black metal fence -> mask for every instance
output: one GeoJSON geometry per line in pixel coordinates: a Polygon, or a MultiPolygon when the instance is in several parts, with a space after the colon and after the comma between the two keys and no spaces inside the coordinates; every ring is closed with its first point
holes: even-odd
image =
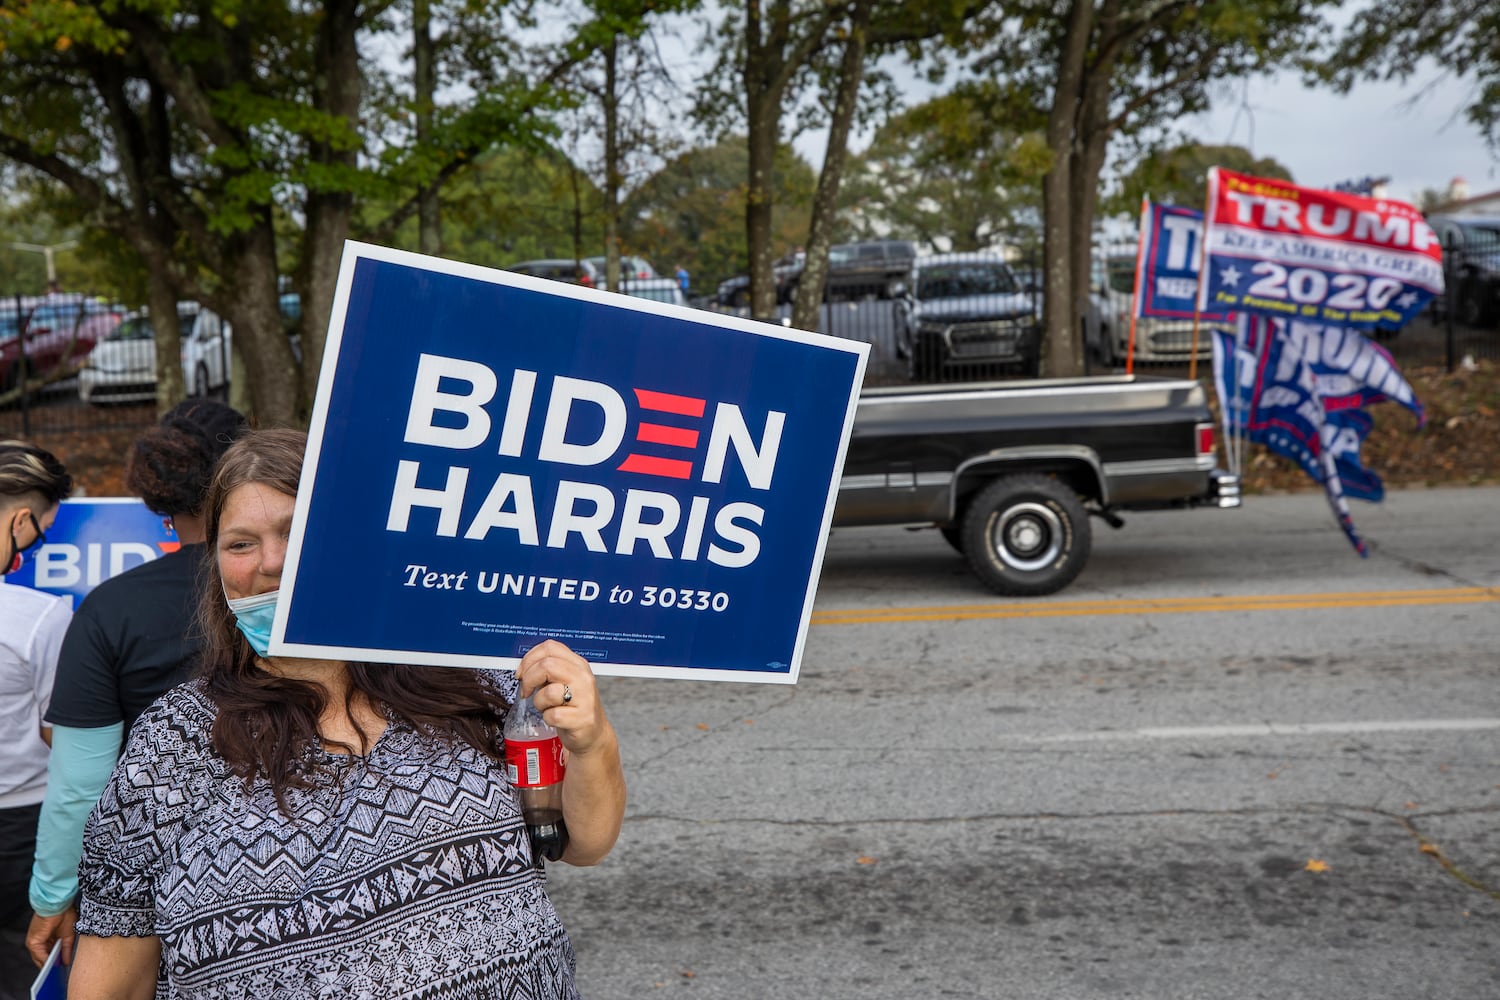
{"type": "MultiPolygon", "coordinates": [[[[931,383],[1026,378],[1036,375],[1041,318],[1040,270],[1032,260],[1012,263],[1015,292],[1001,295],[935,285],[931,295],[903,286],[896,296],[890,280],[837,289],[819,307],[817,331],[871,344],[867,384],[931,383]]],[[[1500,227],[1470,226],[1466,242],[1445,249],[1446,285],[1456,306],[1450,310],[1443,295],[1406,326],[1369,331],[1400,365],[1456,368],[1467,359],[1500,360],[1500,227]]],[[[1079,330],[1086,374],[1136,372],[1211,377],[1213,323],[1189,320],[1131,319],[1132,266],[1120,270],[1099,266],[1093,275],[1079,330]]],[[[708,303],[708,308],[748,316],[748,306],[708,303]]],[[[789,323],[793,305],[784,302],[777,305],[776,320],[789,323]]]]}
{"type": "Polygon", "coordinates": [[[1431,219],[1444,244],[1445,294],[1437,298],[1429,310],[1434,326],[1440,327],[1443,343],[1443,361],[1451,371],[1466,358],[1500,360],[1500,218],[1475,218],[1452,216],[1431,219]]]}
{"type": "MultiPolygon", "coordinates": [[[[867,385],[1032,378],[1040,367],[1041,270],[1032,259],[1010,263],[1011,285],[987,292],[989,277],[956,259],[948,270],[931,269],[932,287],[918,290],[888,275],[865,284],[838,283],[818,308],[817,331],[871,344],[867,385]],[[914,310],[918,299],[947,304],[937,309],[914,310]]],[[[125,394],[85,393],[83,372],[95,347],[125,318],[125,311],[80,294],[0,299],[0,437],[37,438],[57,434],[145,428],[154,421],[154,349],[149,338],[151,381],[125,394]]],[[[1447,293],[1406,327],[1372,332],[1402,366],[1459,366],[1466,358],[1500,360],[1500,223],[1466,220],[1443,228],[1447,293]]],[[[1134,275],[1100,267],[1093,276],[1080,331],[1088,374],[1130,371],[1187,375],[1195,357],[1198,377],[1211,377],[1211,325],[1200,323],[1195,336],[1192,321],[1131,320],[1129,292],[1134,275]]],[[[185,346],[204,329],[219,339],[204,342],[207,360],[219,359],[217,371],[188,373],[189,391],[224,392],[228,369],[227,338],[183,315],[185,346]]],[[[720,303],[711,298],[697,301],[705,309],[747,315],[744,303],[720,303]]],[[[789,324],[793,303],[782,301],[775,318],[789,324]]]]}

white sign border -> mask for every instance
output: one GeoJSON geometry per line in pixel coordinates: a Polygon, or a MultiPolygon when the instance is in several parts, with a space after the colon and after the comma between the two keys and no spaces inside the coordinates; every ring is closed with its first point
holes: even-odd
{"type": "Polygon", "coordinates": [[[521,658],[338,646],[287,642],[284,637],[295,592],[312,493],[322,456],[322,441],[327,428],[329,403],[342,343],[355,268],[362,259],[382,262],[645,312],[855,354],[854,390],[850,395],[835,461],[831,470],[820,534],[810,569],[789,671],[781,672],[606,662],[590,664],[596,675],[782,684],[797,683],[833,513],[870,350],[870,344],[622,294],[586,289],[582,286],[350,240],[344,244],[308,433],[308,442],[281,579],[281,587],[270,642],[270,655],[371,662],[485,669],[516,669],[521,658]]]}

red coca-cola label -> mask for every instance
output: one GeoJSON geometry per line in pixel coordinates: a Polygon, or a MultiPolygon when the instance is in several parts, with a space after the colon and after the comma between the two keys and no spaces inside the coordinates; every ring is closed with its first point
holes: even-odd
{"type": "Polygon", "coordinates": [[[560,739],[556,736],[539,740],[505,740],[505,760],[509,781],[518,788],[545,787],[562,781],[565,770],[560,739]]]}

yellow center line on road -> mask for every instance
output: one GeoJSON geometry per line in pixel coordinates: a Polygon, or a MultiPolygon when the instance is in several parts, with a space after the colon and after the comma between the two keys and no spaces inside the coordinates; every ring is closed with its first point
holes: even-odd
{"type": "Polygon", "coordinates": [[[1286,611],[1500,603],[1500,588],[1469,587],[1457,588],[1288,595],[1284,594],[1048,602],[1038,600],[1020,603],[961,605],[875,609],[814,610],[810,620],[813,625],[839,625],[977,619],[1235,612],[1240,611],[1286,611]]]}

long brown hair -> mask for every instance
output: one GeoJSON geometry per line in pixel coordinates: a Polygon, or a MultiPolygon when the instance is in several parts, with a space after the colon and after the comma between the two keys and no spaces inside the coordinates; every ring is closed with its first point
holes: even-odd
{"type": "MultiPolygon", "coordinates": [[[[216,554],[221,521],[228,496],[241,485],[260,484],[294,497],[300,477],[307,436],[298,430],[274,429],[248,432],[225,452],[210,483],[204,511],[208,550],[198,616],[205,642],[200,667],[208,695],[218,708],[212,734],[214,750],[247,782],[259,775],[268,779],[282,811],[289,811],[283,794],[290,788],[313,786],[317,770],[309,754],[318,736],[318,723],[330,695],[320,684],[275,675],[262,668],[227,606],[216,554]]],[[[462,741],[498,760],[502,754],[500,730],[509,705],[482,672],[456,668],[425,668],[350,663],[345,709],[361,698],[390,718],[451,741],[462,741]]],[[[370,749],[362,734],[360,752],[370,749]]],[[[354,746],[330,743],[352,753],[354,746]]]]}

